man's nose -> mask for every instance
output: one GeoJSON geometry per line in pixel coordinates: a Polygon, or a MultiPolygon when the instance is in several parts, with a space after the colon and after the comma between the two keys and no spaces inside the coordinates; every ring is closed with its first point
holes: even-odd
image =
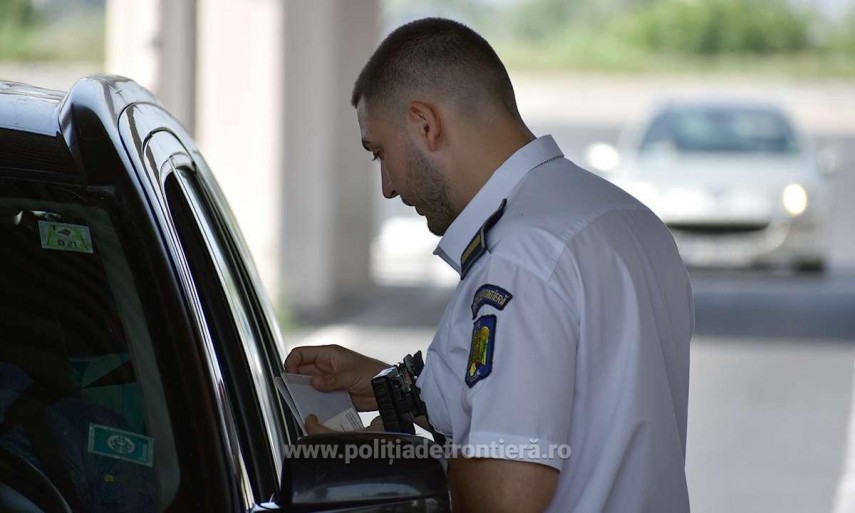
{"type": "Polygon", "coordinates": [[[385,198],[390,199],[394,198],[399,195],[397,191],[393,186],[391,181],[388,176],[388,172],[386,171],[384,166],[381,166],[381,172],[382,192],[385,198]]]}
{"type": "Polygon", "coordinates": [[[383,194],[385,198],[390,199],[394,198],[398,196],[398,193],[393,187],[384,185],[383,190],[383,194]]]}

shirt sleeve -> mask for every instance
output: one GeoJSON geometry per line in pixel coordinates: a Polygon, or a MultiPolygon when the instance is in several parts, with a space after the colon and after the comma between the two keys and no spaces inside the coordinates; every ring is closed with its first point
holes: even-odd
{"type": "Polygon", "coordinates": [[[466,369],[460,369],[467,379],[463,405],[466,414],[461,421],[469,424],[454,427],[456,442],[461,443],[463,454],[467,456],[527,461],[548,465],[560,470],[570,453],[569,441],[570,425],[573,406],[578,322],[569,300],[551,287],[549,282],[526,269],[507,260],[493,257],[489,262],[485,273],[480,275],[476,291],[497,287],[513,296],[504,305],[494,300],[479,301],[478,293],[473,297],[471,334],[459,334],[470,340],[470,353],[466,369]],[[490,367],[487,374],[477,367],[483,363],[490,367]]]}

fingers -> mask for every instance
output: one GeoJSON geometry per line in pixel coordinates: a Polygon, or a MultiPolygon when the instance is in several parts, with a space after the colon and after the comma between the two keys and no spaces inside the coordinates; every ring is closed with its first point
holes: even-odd
{"type": "Polygon", "coordinates": [[[284,362],[283,365],[286,371],[290,373],[298,373],[300,366],[312,364],[316,357],[317,352],[311,347],[306,346],[295,348],[289,353],[284,362]]]}
{"type": "Polygon", "coordinates": [[[324,392],[329,392],[339,390],[348,390],[353,384],[352,374],[343,372],[333,374],[316,374],[312,375],[311,384],[317,390],[324,392]]]}
{"type": "Polygon", "coordinates": [[[389,365],[336,345],[304,346],[293,349],[283,364],[287,372],[311,376],[311,384],[317,390],[324,392],[343,390],[350,392],[358,411],[377,410],[370,379],[378,372],[389,365]]]}
{"type": "Polygon", "coordinates": [[[285,370],[290,373],[300,373],[303,368],[307,370],[318,367],[328,367],[330,362],[332,353],[336,351],[336,346],[302,346],[293,349],[286,358],[284,364],[285,370]]]}
{"type": "MultiPolygon", "coordinates": [[[[305,426],[307,434],[328,433],[337,433],[338,431],[333,430],[322,425],[315,414],[309,414],[305,420],[305,426]]],[[[385,430],[381,417],[377,415],[363,431],[376,432],[384,432],[385,430]]]]}
{"type": "Polygon", "coordinates": [[[320,424],[319,420],[315,414],[309,414],[305,420],[305,426],[307,434],[328,433],[335,433],[336,431],[328,428],[320,424]]]}
{"type": "Polygon", "coordinates": [[[308,375],[317,374],[322,372],[317,365],[313,364],[307,365],[300,365],[297,372],[299,374],[308,375]]]}

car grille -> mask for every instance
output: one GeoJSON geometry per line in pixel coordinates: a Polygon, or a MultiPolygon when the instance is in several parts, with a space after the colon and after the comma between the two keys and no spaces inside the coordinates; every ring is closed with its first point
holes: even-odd
{"type": "Polygon", "coordinates": [[[668,226],[673,231],[703,235],[719,235],[723,236],[728,235],[752,233],[765,230],[769,225],[769,223],[721,223],[717,224],[699,223],[669,223],[668,226]]]}

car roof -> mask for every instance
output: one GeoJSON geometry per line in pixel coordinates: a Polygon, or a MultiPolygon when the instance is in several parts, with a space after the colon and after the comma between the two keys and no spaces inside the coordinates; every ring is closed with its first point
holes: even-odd
{"type": "Polygon", "coordinates": [[[36,87],[16,82],[0,81],[0,128],[23,130],[39,133],[49,133],[54,130],[57,123],[57,119],[53,111],[65,96],[65,92],[36,87]]]}
{"type": "Polygon", "coordinates": [[[96,75],[80,79],[67,93],[9,81],[0,81],[0,174],[49,181],[86,181],[89,171],[97,169],[98,153],[109,152],[115,154],[122,144],[118,129],[119,118],[126,107],[133,103],[158,103],[150,93],[127,77],[96,75]],[[97,151],[86,151],[85,147],[92,148],[98,146],[97,151]]]}
{"type": "Polygon", "coordinates": [[[692,110],[749,111],[772,112],[781,114],[785,114],[784,109],[779,105],[771,101],[766,100],[742,98],[696,98],[694,99],[672,99],[660,102],[659,107],[654,110],[661,112],[669,110],[692,110]]]}

